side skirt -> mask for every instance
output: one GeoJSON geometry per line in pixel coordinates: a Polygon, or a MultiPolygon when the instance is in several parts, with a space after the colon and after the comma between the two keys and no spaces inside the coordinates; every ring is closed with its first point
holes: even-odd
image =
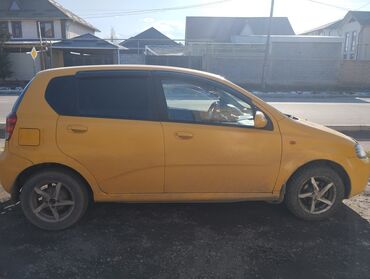
{"type": "Polygon", "coordinates": [[[206,202],[229,202],[252,201],[272,201],[279,200],[280,195],[278,195],[271,193],[155,193],[151,194],[130,194],[98,195],[95,196],[95,202],[144,202],[163,202],[168,203],[187,202],[191,203],[206,202]]]}

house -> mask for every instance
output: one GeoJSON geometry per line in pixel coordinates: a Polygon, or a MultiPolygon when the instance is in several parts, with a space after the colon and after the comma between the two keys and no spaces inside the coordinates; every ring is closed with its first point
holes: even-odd
{"type": "Polygon", "coordinates": [[[83,35],[69,39],[62,40],[51,45],[51,67],[75,66],[86,65],[119,64],[120,50],[125,48],[114,44],[106,40],[99,38],[94,35],[88,33],[83,35]]]}
{"type": "Polygon", "coordinates": [[[0,29],[10,33],[11,39],[6,44],[6,50],[10,52],[13,75],[13,79],[20,80],[29,80],[38,70],[50,67],[50,60],[46,51],[48,47],[53,43],[63,39],[69,39],[84,34],[89,33],[93,34],[99,30],[80,17],[63,7],[53,0],[0,0],[0,29]],[[35,64],[28,53],[34,47],[43,52],[38,57],[35,64]]]}
{"type": "Polygon", "coordinates": [[[40,32],[42,39],[47,40],[56,40],[72,38],[85,33],[94,33],[99,30],[80,17],[69,11],[53,0],[0,0],[0,29],[8,31],[11,35],[11,40],[20,44],[27,41],[40,40],[40,32]]]}
{"type": "Polygon", "coordinates": [[[313,29],[302,34],[305,35],[332,36],[341,36],[343,39],[343,47],[342,49],[343,59],[354,60],[370,60],[370,11],[349,11],[344,18],[333,23],[313,29]]]}
{"type": "MultiPolygon", "coordinates": [[[[186,31],[185,35],[186,43],[193,42],[232,43],[236,43],[245,36],[266,36],[268,33],[269,17],[186,17],[186,31]]],[[[296,35],[287,17],[273,17],[271,27],[271,35],[296,35]]]]}
{"type": "Polygon", "coordinates": [[[156,29],[152,27],[135,36],[128,39],[119,44],[123,47],[127,49],[121,52],[128,54],[142,54],[145,52],[146,46],[172,46],[177,47],[180,45],[156,29]]]}

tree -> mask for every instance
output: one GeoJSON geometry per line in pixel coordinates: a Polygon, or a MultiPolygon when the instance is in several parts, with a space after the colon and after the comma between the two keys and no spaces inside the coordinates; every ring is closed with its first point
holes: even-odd
{"type": "Polygon", "coordinates": [[[10,35],[8,32],[4,31],[0,31],[0,78],[3,79],[3,80],[12,76],[11,65],[9,58],[9,54],[8,51],[5,50],[5,42],[9,41],[10,35]]]}

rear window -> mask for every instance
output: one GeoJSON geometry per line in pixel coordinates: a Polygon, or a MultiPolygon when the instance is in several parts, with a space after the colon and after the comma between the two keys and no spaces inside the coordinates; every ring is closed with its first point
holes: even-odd
{"type": "Polygon", "coordinates": [[[25,95],[28,90],[29,87],[33,80],[31,80],[26,86],[21,93],[14,104],[12,108],[12,113],[16,113],[19,107],[21,102],[25,95]]]}
{"type": "Polygon", "coordinates": [[[147,120],[152,119],[153,112],[151,107],[152,97],[149,91],[149,78],[146,76],[132,76],[118,75],[90,76],[87,74],[82,77],[68,76],[60,77],[52,79],[47,88],[45,97],[50,106],[60,115],[107,118],[147,120]]]}
{"type": "Polygon", "coordinates": [[[58,77],[51,80],[47,88],[46,92],[45,97],[50,106],[60,115],[78,115],[77,101],[76,88],[76,80],[74,76],[64,76],[62,77],[58,77]]]}

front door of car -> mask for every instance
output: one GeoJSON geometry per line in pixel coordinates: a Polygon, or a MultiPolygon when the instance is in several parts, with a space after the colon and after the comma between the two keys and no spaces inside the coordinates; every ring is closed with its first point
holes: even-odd
{"type": "MultiPolygon", "coordinates": [[[[57,136],[58,146],[64,153],[73,158],[87,168],[96,179],[99,185],[104,192],[111,194],[150,193],[163,193],[164,181],[164,156],[163,135],[161,123],[155,119],[155,111],[152,100],[154,96],[150,86],[151,78],[144,72],[127,72],[85,72],[79,74],[71,81],[75,83],[74,88],[68,90],[77,90],[77,107],[78,113],[68,113],[61,115],[58,121],[57,136]]],[[[57,90],[64,86],[59,85],[57,90]]]]}
{"type": "Polygon", "coordinates": [[[158,90],[162,91],[167,120],[162,122],[164,131],[165,149],[165,192],[176,193],[272,193],[279,170],[281,155],[281,138],[277,126],[273,127],[271,119],[268,126],[264,129],[254,128],[254,116],[256,109],[249,99],[240,93],[222,85],[187,77],[162,75],[158,77],[157,82],[158,90]]]}

